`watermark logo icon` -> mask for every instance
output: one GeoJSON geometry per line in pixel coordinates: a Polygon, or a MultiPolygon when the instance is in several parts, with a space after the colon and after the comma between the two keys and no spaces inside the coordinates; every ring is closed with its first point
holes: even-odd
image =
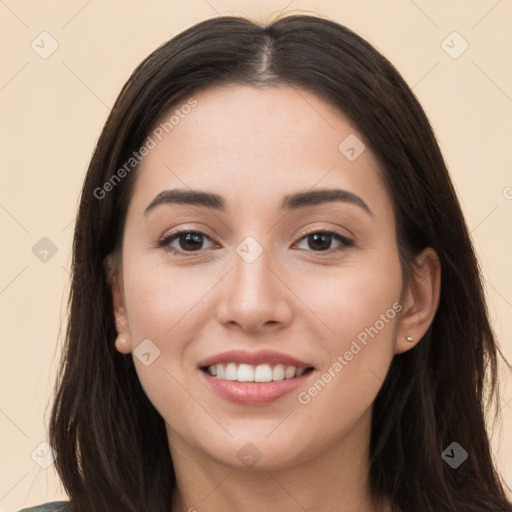
{"type": "Polygon", "coordinates": [[[53,242],[46,237],[42,237],[32,248],[32,253],[43,263],[47,263],[57,253],[58,249],[53,242]]]}
{"type": "Polygon", "coordinates": [[[134,351],[134,356],[138,358],[145,366],[149,366],[160,356],[161,352],[158,346],[149,339],[144,339],[137,347],[134,351]]]}
{"type": "Polygon", "coordinates": [[[31,48],[43,59],[47,59],[58,49],[59,45],[57,41],[47,32],[43,30],[31,43],[31,48]]]}
{"type": "Polygon", "coordinates": [[[452,59],[456,59],[460,57],[469,47],[469,43],[463,38],[461,34],[456,31],[452,31],[441,43],[441,47],[452,59]]]}
{"type": "Polygon", "coordinates": [[[350,134],[339,144],[338,148],[341,153],[350,161],[354,161],[363,153],[366,148],[363,142],[354,134],[350,134]]]}
{"type": "Polygon", "coordinates": [[[253,467],[260,458],[261,458],[262,454],[258,449],[253,443],[248,442],[236,453],[237,457],[242,463],[248,467],[253,467]]]}
{"type": "Polygon", "coordinates": [[[452,442],[442,453],[441,455],[443,459],[447,463],[454,469],[458,468],[468,457],[468,454],[461,445],[456,442],[452,442]]]}
{"type": "Polygon", "coordinates": [[[53,464],[57,457],[57,453],[46,441],[42,441],[32,452],[31,457],[41,468],[46,469],[50,467],[53,464]]]}
{"type": "Polygon", "coordinates": [[[262,247],[252,236],[248,236],[237,246],[236,250],[237,254],[243,258],[246,263],[251,263],[255,261],[259,257],[263,251],[262,247]]]}

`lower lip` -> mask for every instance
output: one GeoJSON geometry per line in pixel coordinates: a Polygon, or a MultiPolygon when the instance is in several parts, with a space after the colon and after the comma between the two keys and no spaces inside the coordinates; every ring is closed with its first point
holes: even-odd
{"type": "Polygon", "coordinates": [[[199,370],[208,383],[215,392],[224,398],[238,404],[249,405],[264,405],[275,401],[296,389],[305,383],[305,382],[314,371],[309,371],[301,376],[290,379],[285,379],[281,381],[276,381],[261,383],[231,381],[217,378],[210,375],[202,370],[199,370]]]}

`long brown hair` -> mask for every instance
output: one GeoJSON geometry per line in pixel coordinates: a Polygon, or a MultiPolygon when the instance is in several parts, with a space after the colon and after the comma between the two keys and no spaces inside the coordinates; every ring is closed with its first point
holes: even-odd
{"type": "Polygon", "coordinates": [[[219,84],[281,84],[314,92],[345,113],[358,128],[380,162],[395,211],[400,258],[406,282],[412,272],[415,254],[430,246],[439,254],[443,274],[440,303],[436,316],[424,337],[413,349],[395,356],[383,385],[374,403],[370,449],[370,477],[373,496],[387,496],[396,507],[406,512],[452,512],[512,511],[493,463],[486,426],[486,413],[494,402],[498,413],[497,359],[500,352],[489,321],[478,263],[449,174],[427,117],[409,87],[391,63],[363,39],[344,26],[320,17],[293,15],[262,26],[240,17],[219,17],[196,24],[158,48],[140,64],[123,87],[98,140],[84,182],[74,236],[69,318],[49,430],[49,441],[58,454],[56,466],[75,512],[169,511],[175,478],[163,419],[151,404],[138,381],[131,356],[123,356],[114,349],[116,333],[105,259],[121,248],[125,218],[137,170],[136,166],[106,192],[99,193],[145,141],[156,120],[171,107],[189,99],[194,92],[219,84]],[[468,454],[467,460],[454,470],[440,455],[455,440],[468,454]]]}

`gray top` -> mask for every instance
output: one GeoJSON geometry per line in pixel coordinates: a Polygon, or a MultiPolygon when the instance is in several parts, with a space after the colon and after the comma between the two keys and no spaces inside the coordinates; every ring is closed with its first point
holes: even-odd
{"type": "Polygon", "coordinates": [[[56,501],[50,502],[37,506],[20,510],[19,512],[65,512],[69,502],[65,501],[56,501]]]}

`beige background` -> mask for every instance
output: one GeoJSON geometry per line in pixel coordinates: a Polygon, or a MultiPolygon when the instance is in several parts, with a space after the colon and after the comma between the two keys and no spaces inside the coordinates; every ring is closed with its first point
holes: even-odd
{"type": "MultiPolygon", "coordinates": [[[[260,20],[281,11],[322,13],[348,26],[370,41],[391,60],[413,88],[433,124],[462,203],[483,268],[492,318],[505,355],[512,361],[512,272],[511,268],[512,176],[512,31],[512,4],[509,0],[449,1],[404,0],[390,1],[229,1],[225,0],[157,1],[28,1],[0,0],[2,64],[0,72],[1,160],[0,218],[3,246],[0,270],[0,291],[2,351],[0,361],[0,512],[14,510],[65,496],[58,483],[53,466],[45,469],[38,464],[46,458],[43,443],[62,332],[72,236],[78,195],[91,152],[111,105],[133,68],[155,48],[181,30],[201,20],[220,14],[245,14],[260,20]],[[57,254],[48,253],[46,262],[39,260],[45,254],[31,249],[45,236],[57,247],[57,254]],[[52,49],[50,36],[38,36],[46,30],[58,44],[56,52],[44,59],[39,54],[52,49]],[[463,49],[464,39],[470,47],[456,59],[451,57],[463,49]],[[455,30],[463,37],[449,36],[443,49],[441,43],[455,30]]],[[[512,487],[512,387],[510,378],[502,393],[503,424],[493,435],[493,446],[500,469],[512,487]]]]}

